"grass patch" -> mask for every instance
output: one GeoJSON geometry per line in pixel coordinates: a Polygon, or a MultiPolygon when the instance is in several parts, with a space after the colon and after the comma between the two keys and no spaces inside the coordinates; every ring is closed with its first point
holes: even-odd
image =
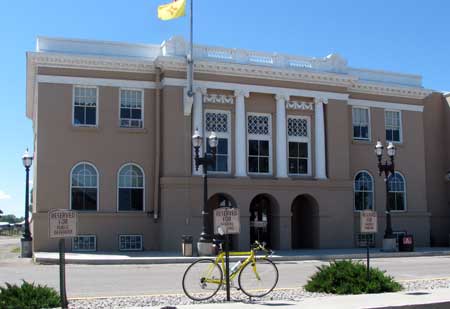
{"type": "Polygon", "coordinates": [[[16,247],[10,250],[12,251],[9,252],[14,253],[20,253],[21,251],[20,247],[16,247]]]}
{"type": "Polygon", "coordinates": [[[384,272],[376,268],[370,268],[370,281],[367,282],[366,266],[360,262],[353,262],[349,260],[337,261],[332,262],[328,265],[318,267],[318,271],[309,279],[304,290],[311,292],[318,292],[334,294],[360,294],[373,293],[396,292],[402,290],[402,286],[394,280],[391,276],[387,276],[384,272]]]}

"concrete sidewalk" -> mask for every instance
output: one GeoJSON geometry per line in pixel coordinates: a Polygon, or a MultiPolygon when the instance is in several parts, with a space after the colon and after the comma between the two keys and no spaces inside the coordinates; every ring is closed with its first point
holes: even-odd
{"type": "MultiPolygon", "coordinates": [[[[184,257],[178,252],[145,251],[143,252],[106,252],[84,253],[66,253],[66,263],[75,264],[105,265],[126,264],[159,264],[182,263],[190,263],[198,259],[198,257],[184,257]]],[[[354,248],[349,249],[329,249],[307,250],[284,250],[276,251],[271,258],[275,261],[323,260],[327,261],[337,259],[364,259],[366,256],[366,249],[354,248]]],[[[424,247],[422,248],[416,248],[414,252],[382,252],[377,248],[372,248],[370,251],[371,258],[402,257],[427,256],[450,256],[450,247],[434,248],[424,247]]],[[[35,252],[33,258],[36,263],[47,264],[56,264],[59,260],[59,254],[56,252],[35,252]]],[[[231,261],[237,261],[241,257],[231,257],[231,261]]]]}
{"type": "MultiPolygon", "coordinates": [[[[188,305],[176,306],[177,309],[191,309],[195,308],[202,309],[212,308],[217,309],[249,309],[277,307],[296,308],[333,309],[380,308],[422,308],[445,309],[450,308],[450,289],[441,289],[419,292],[405,292],[377,294],[356,295],[334,296],[329,296],[317,298],[310,298],[296,302],[279,300],[275,301],[244,303],[237,302],[227,303],[188,305]]],[[[162,308],[160,307],[152,307],[155,308],[162,308]]]]}

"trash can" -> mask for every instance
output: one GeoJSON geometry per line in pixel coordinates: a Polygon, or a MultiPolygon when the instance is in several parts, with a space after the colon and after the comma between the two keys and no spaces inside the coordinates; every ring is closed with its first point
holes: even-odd
{"type": "Polygon", "coordinates": [[[399,240],[399,251],[406,252],[410,252],[414,251],[414,242],[413,235],[407,234],[406,235],[402,235],[399,240]]]}
{"type": "Polygon", "coordinates": [[[191,257],[193,254],[193,239],[192,235],[182,235],[182,255],[191,257]]]}

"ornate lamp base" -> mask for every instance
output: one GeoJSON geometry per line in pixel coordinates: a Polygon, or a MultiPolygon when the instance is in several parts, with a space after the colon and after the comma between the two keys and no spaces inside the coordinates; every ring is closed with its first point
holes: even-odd
{"type": "Polygon", "coordinates": [[[197,248],[198,256],[213,256],[215,255],[215,251],[212,242],[208,242],[202,241],[204,242],[199,241],[198,243],[197,241],[197,248]]]}
{"type": "Polygon", "coordinates": [[[384,238],[383,241],[383,246],[381,251],[386,252],[397,252],[398,250],[395,236],[394,238],[384,238]]]}
{"type": "Polygon", "coordinates": [[[30,240],[22,238],[21,241],[21,257],[24,258],[31,258],[32,256],[32,240],[30,240]]]}

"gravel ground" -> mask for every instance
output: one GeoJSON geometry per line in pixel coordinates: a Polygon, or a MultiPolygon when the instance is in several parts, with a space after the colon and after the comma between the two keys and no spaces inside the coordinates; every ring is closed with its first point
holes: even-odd
{"type": "MultiPolygon", "coordinates": [[[[184,294],[174,294],[172,295],[164,295],[112,298],[90,299],[83,300],[79,299],[70,300],[69,308],[74,309],[97,308],[128,308],[130,307],[137,308],[153,306],[168,306],[198,304],[203,302],[195,302],[186,297],[184,294]]],[[[324,297],[328,294],[306,292],[302,287],[295,289],[277,289],[265,297],[254,301],[280,300],[299,301],[307,298],[318,297],[324,297]]],[[[414,280],[401,282],[407,292],[420,291],[434,289],[450,288],[450,280],[446,279],[440,280],[414,280]]],[[[248,302],[252,300],[239,291],[233,290],[231,294],[232,301],[248,302]]],[[[215,303],[224,302],[225,298],[225,292],[221,291],[212,299],[207,303],[215,303]]]]}

